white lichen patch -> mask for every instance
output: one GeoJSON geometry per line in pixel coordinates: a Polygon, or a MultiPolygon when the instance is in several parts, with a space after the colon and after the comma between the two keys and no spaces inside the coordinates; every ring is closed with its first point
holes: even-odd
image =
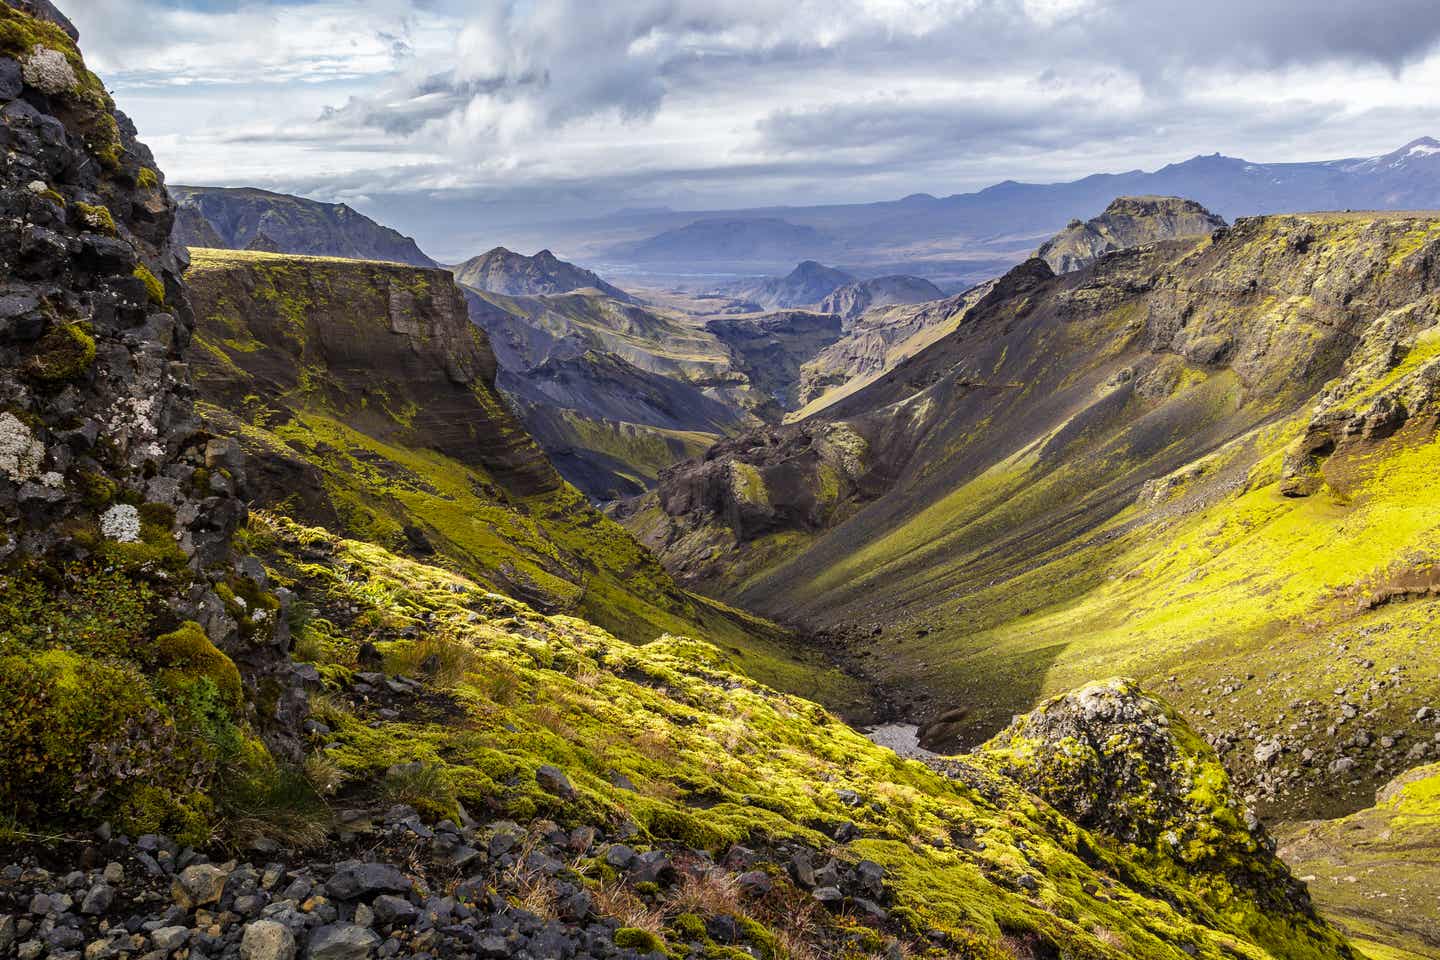
{"type": "Polygon", "coordinates": [[[78,84],[76,74],[64,54],[59,51],[37,44],[29,56],[22,61],[23,78],[27,84],[47,94],[54,95],[72,91],[78,84]]]}
{"type": "Polygon", "coordinates": [[[140,540],[141,521],[138,509],[130,504],[116,504],[107,509],[100,517],[100,531],[105,538],[124,543],[134,543],[140,540]]]}
{"type": "Polygon", "coordinates": [[[49,471],[40,476],[39,481],[45,487],[58,490],[64,488],[64,479],[63,475],[55,471],[49,471]]]}
{"type": "Polygon", "coordinates": [[[18,482],[32,479],[39,474],[45,451],[43,446],[34,436],[28,427],[10,412],[0,413],[0,472],[18,482]]]}

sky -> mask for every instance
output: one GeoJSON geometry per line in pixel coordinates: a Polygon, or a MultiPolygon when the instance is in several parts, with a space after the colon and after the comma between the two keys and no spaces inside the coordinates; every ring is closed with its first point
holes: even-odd
{"type": "Polygon", "coordinates": [[[462,220],[494,227],[661,206],[690,210],[891,199],[917,192],[948,196],[1007,179],[1045,182],[1160,165],[1215,151],[1260,162],[1327,159],[1383,153],[1422,135],[1440,135],[1440,3],[1428,0],[702,0],[57,0],[79,29],[86,58],[134,120],[172,183],[263,187],[352,205],[414,234],[437,257],[458,257],[462,220]]]}

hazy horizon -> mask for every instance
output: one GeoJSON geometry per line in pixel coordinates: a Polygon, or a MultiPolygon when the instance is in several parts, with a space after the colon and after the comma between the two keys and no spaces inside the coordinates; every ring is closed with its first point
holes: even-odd
{"type": "Polygon", "coordinates": [[[1414,96],[1440,79],[1440,8],[1413,0],[1386,5],[1223,2],[1199,11],[1184,3],[1127,0],[801,0],[780,11],[756,0],[639,0],[598,9],[574,0],[354,0],[61,0],[81,31],[88,56],[176,184],[253,186],[349,204],[405,230],[443,259],[463,254],[479,233],[640,207],[704,210],[859,202],[969,192],[1001,181],[1054,182],[1165,165],[1216,152],[1258,163],[1373,156],[1440,129],[1440,109],[1414,96]]]}

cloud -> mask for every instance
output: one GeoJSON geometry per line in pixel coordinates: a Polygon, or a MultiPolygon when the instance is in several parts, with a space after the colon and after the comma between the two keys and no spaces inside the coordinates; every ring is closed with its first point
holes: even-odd
{"type": "Polygon", "coordinates": [[[518,218],[522,200],[542,210],[668,204],[691,207],[868,199],[919,191],[949,193],[1003,179],[1049,179],[1161,163],[1215,150],[1262,160],[1315,158],[1378,151],[1440,128],[1440,112],[1413,94],[1440,82],[1440,6],[1431,1],[1288,0],[791,0],[412,0],[87,0],[73,10],[88,54],[176,179],[310,189],[331,198],[453,196],[518,218]]]}

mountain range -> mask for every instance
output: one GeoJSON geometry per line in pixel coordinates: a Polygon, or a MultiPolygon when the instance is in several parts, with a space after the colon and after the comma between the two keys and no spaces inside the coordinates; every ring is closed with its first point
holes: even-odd
{"type": "MultiPolygon", "coordinates": [[[[1440,681],[1434,668],[1440,570],[1440,213],[1334,211],[1219,217],[1193,199],[1108,194],[1024,247],[1039,253],[960,291],[902,270],[783,264],[750,289],[817,299],[768,308],[715,287],[606,282],[552,255],[493,251],[455,274],[349,209],[248,192],[191,204],[189,243],[163,172],[82,55],[74,27],[46,0],[0,1],[0,247],[6,263],[0,310],[0,959],[34,960],[565,958],[569,960],[1059,960],[1417,960],[1440,946],[1440,681]]],[[[1430,163],[1426,144],[1335,174],[1372,183],[1430,163]]],[[[685,238],[745,254],[749,228],[718,218],[685,238]]],[[[872,237],[835,230],[829,241],[861,249],[872,237]]]]}
{"type": "Polygon", "coordinates": [[[624,282],[634,274],[682,284],[686,273],[781,274],[800,259],[815,259],[859,275],[906,274],[924,277],[953,293],[1002,273],[1075,218],[1089,217],[1119,196],[1182,196],[1227,219],[1256,214],[1353,209],[1404,210],[1440,207],[1440,142],[1425,136],[1384,155],[1311,162],[1259,163],[1218,154],[1199,156],[1155,170],[1093,175],[1071,182],[1040,184],[1005,181],[975,192],[938,197],[923,193],[885,202],[803,207],[773,207],[723,211],[636,211],[543,226],[543,235],[518,233],[517,240],[549,245],[624,282]],[[756,241],[744,256],[731,255],[730,237],[743,235],[756,241]]]}

